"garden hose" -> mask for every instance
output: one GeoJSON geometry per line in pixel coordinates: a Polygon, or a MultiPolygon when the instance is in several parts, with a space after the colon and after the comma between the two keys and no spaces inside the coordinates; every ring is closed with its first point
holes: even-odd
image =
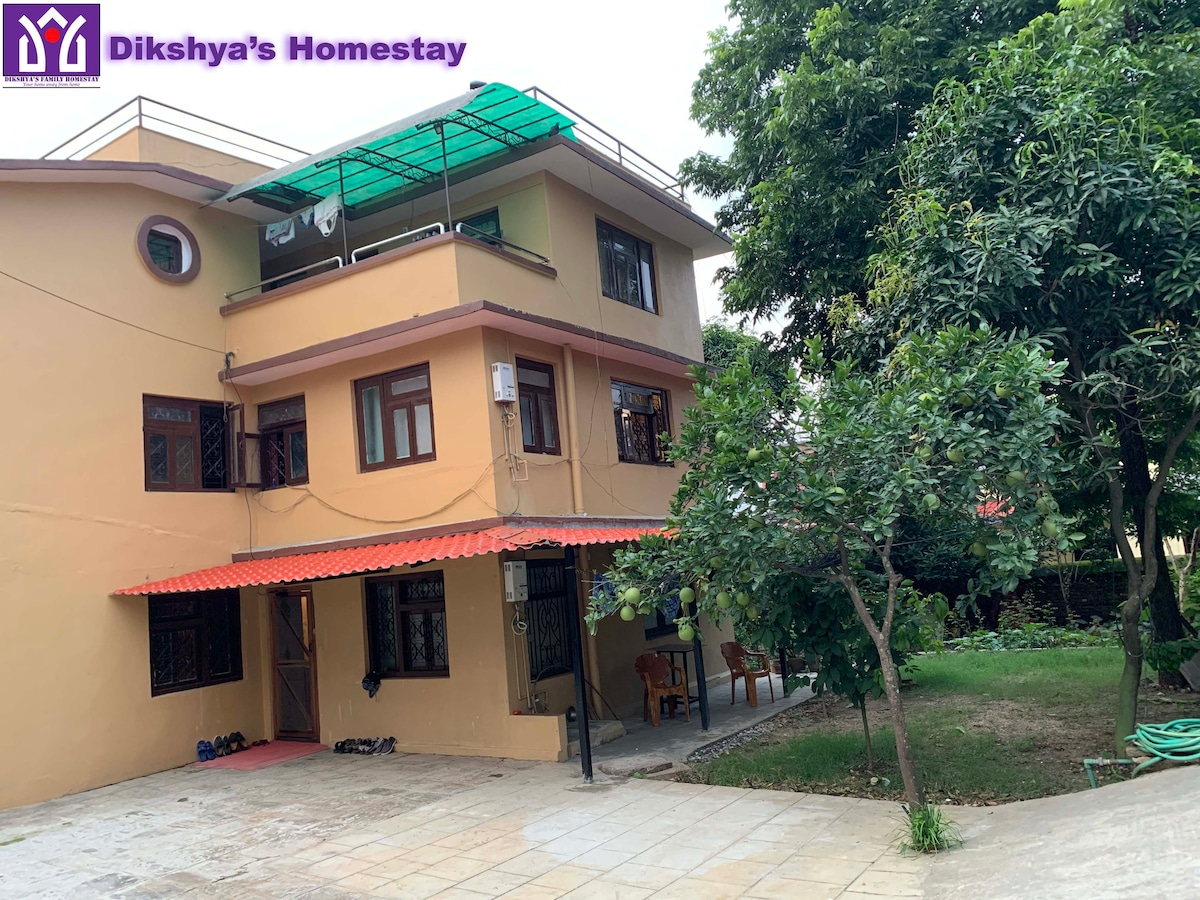
{"type": "Polygon", "coordinates": [[[1134,744],[1150,757],[1135,768],[1133,774],[1137,774],[1155,763],[1166,760],[1177,762],[1188,762],[1200,760],[1200,719],[1192,718],[1175,720],[1164,725],[1138,725],[1134,734],[1127,737],[1126,741],[1134,744]]]}

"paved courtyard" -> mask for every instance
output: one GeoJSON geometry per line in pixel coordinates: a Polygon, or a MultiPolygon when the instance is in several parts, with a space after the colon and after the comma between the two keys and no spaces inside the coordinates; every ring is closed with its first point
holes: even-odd
{"type": "Polygon", "coordinates": [[[643,898],[871,898],[920,896],[920,874],[928,863],[903,857],[888,848],[901,823],[895,803],[605,777],[586,787],[571,766],[484,759],[423,756],[354,757],[325,752],[255,772],[186,768],[0,814],[0,896],[30,898],[302,897],[313,900],[360,897],[403,898],[643,898]]]}

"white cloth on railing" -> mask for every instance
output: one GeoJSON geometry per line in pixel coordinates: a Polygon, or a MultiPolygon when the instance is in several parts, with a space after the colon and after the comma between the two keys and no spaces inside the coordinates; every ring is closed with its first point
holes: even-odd
{"type": "Polygon", "coordinates": [[[297,213],[296,217],[302,227],[307,229],[312,227],[314,223],[314,208],[310,206],[303,209],[297,213]]]}
{"type": "Polygon", "coordinates": [[[324,237],[331,235],[336,224],[339,211],[341,207],[341,195],[336,193],[313,205],[314,222],[324,237]]]}
{"type": "Polygon", "coordinates": [[[265,239],[274,246],[278,246],[287,243],[295,237],[295,218],[289,217],[288,219],[266,225],[265,239]]]}

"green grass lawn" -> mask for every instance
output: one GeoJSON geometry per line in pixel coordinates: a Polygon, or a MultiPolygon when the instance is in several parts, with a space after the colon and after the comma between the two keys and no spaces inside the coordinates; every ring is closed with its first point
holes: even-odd
{"type": "MultiPolygon", "coordinates": [[[[912,675],[916,685],[903,693],[916,764],[932,799],[971,803],[999,802],[1039,797],[1086,789],[1088,785],[1081,763],[1084,757],[1110,756],[1116,687],[1123,659],[1117,647],[1031,651],[965,652],[920,658],[912,675]]],[[[696,768],[691,778],[705,783],[897,798],[902,793],[887,705],[879,701],[869,707],[875,764],[867,769],[860,714],[835,698],[826,717],[820,701],[812,701],[781,717],[781,726],[768,735],[696,768]]],[[[1200,702],[1186,694],[1182,704],[1144,700],[1140,720],[1158,722],[1199,714],[1200,702]]]]}

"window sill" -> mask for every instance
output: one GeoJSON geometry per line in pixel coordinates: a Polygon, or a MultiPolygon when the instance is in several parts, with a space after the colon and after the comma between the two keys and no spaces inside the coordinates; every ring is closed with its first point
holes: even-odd
{"type": "Polygon", "coordinates": [[[606,293],[602,292],[602,296],[627,307],[639,310],[658,317],[660,314],[658,310],[650,310],[641,305],[629,303],[606,293]]]}
{"type": "Polygon", "coordinates": [[[675,468],[674,462],[656,462],[622,459],[617,460],[621,464],[626,464],[664,468],[675,468]]]}
{"type": "Polygon", "coordinates": [[[182,685],[159,688],[151,687],[151,697],[157,697],[194,690],[219,686],[239,682],[245,678],[240,674],[236,676],[207,681],[203,683],[182,685]]]}
{"type": "Polygon", "coordinates": [[[416,465],[423,463],[436,462],[436,456],[428,456],[409,460],[384,463],[360,465],[360,474],[365,474],[416,465]]]}
{"type": "Polygon", "coordinates": [[[402,672],[380,673],[380,680],[400,680],[417,679],[440,678],[449,678],[451,673],[448,670],[444,671],[422,672],[402,672]]]}

